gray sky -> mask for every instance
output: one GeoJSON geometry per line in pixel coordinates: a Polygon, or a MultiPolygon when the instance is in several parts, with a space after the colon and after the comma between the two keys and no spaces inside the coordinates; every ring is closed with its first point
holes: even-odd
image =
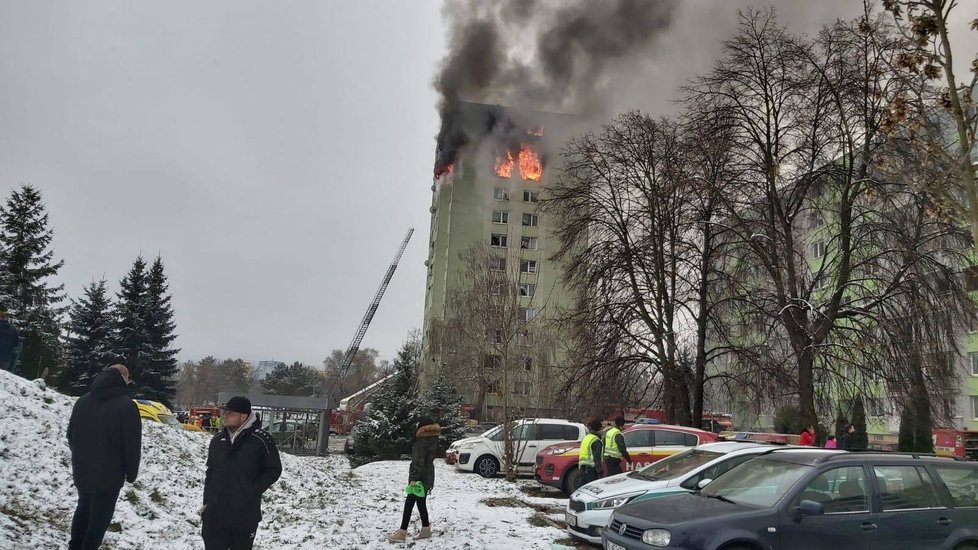
{"type": "MultiPolygon", "coordinates": [[[[241,2],[0,1],[0,193],[27,182],[43,190],[55,232],[54,250],[66,262],[60,277],[71,295],[78,296],[84,283],[106,276],[114,290],[136,255],[162,254],[170,275],[182,360],[212,355],[318,363],[334,348],[346,348],[407,226],[417,230],[363,344],[389,359],[410,329],[421,325],[434,141],[438,125],[432,78],[444,51],[440,3],[434,0],[241,2]]],[[[666,106],[676,83],[708,68],[733,26],[733,11],[750,3],[686,0],[673,35],[640,72],[656,74],[655,81],[634,80],[615,90],[615,103],[655,109],[666,106]]],[[[781,18],[807,32],[853,8],[853,0],[778,1],[781,18]]]]}

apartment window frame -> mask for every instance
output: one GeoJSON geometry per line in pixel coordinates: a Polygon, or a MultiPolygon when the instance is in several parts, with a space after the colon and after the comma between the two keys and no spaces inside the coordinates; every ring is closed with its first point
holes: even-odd
{"type": "Polygon", "coordinates": [[[521,320],[527,322],[531,321],[535,318],[538,313],[537,309],[532,307],[519,307],[519,316],[521,320]]]}
{"type": "Polygon", "coordinates": [[[495,187],[493,192],[493,196],[494,200],[499,201],[510,201],[509,189],[502,187],[495,187]]]}
{"type": "Polygon", "coordinates": [[[529,227],[539,227],[539,214],[533,213],[522,213],[522,226],[529,227]]]}
{"type": "Polygon", "coordinates": [[[816,259],[821,258],[825,256],[827,250],[827,246],[824,240],[820,239],[811,243],[810,248],[811,259],[816,259]]]}
{"type": "Polygon", "coordinates": [[[519,297],[527,297],[531,298],[535,296],[536,287],[537,285],[533,283],[528,283],[521,282],[519,285],[519,297]]]}
{"type": "Polygon", "coordinates": [[[538,237],[532,237],[524,236],[521,237],[520,248],[526,250],[538,250],[539,246],[538,237]]]}
{"type": "Polygon", "coordinates": [[[969,374],[973,377],[978,377],[978,352],[969,352],[968,357],[970,364],[969,374]]]}
{"type": "Polygon", "coordinates": [[[538,273],[538,260],[521,260],[520,265],[520,273],[533,274],[538,273]],[[524,267],[526,268],[524,271],[524,267]]]}
{"type": "Polygon", "coordinates": [[[493,224],[509,224],[509,211],[493,210],[491,216],[491,220],[493,224]]]}
{"type": "Polygon", "coordinates": [[[495,272],[505,272],[507,263],[506,258],[500,257],[490,257],[489,262],[489,270],[495,272]]]}
{"type": "Polygon", "coordinates": [[[508,235],[506,234],[492,233],[490,236],[490,247],[497,248],[507,248],[508,242],[508,235]]]}
{"type": "Polygon", "coordinates": [[[529,203],[535,203],[539,202],[539,192],[537,191],[523,190],[523,201],[529,203]]]}
{"type": "Polygon", "coordinates": [[[978,395],[970,395],[970,400],[972,419],[978,421],[978,395]]]}
{"type": "Polygon", "coordinates": [[[532,371],[533,369],[533,361],[532,357],[526,356],[528,357],[524,357],[523,363],[523,367],[525,371],[532,371]]]}

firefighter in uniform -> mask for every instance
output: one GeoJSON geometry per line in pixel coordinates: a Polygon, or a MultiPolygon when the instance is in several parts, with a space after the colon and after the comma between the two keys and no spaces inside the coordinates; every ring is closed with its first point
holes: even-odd
{"type": "Polygon", "coordinates": [[[603,454],[604,458],[605,472],[607,476],[616,475],[622,473],[621,464],[621,459],[624,458],[631,466],[632,460],[627,451],[623,435],[620,428],[625,424],[625,419],[621,415],[615,418],[615,426],[608,429],[604,438],[604,449],[603,454]]]}
{"type": "Polygon", "coordinates": [[[579,460],[580,474],[578,480],[578,486],[582,486],[598,479],[601,477],[602,440],[599,434],[602,428],[601,420],[593,419],[588,424],[589,432],[582,441],[579,453],[579,460]]]}

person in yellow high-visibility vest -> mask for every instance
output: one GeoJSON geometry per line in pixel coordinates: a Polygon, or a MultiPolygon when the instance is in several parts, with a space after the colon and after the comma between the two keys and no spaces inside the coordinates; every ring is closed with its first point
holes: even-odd
{"type": "Polygon", "coordinates": [[[588,424],[589,432],[582,441],[579,453],[579,463],[580,473],[578,479],[578,486],[582,486],[598,479],[601,477],[601,465],[603,444],[600,435],[602,424],[599,419],[593,419],[588,424]]]}
{"type": "Polygon", "coordinates": [[[625,424],[625,420],[623,416],[619,416],[614,419],[615,426],[608,429],[604,437],[604,458],[605,472],[606,476],[616,475],[622,473],[621,464],[622,457],[631,465],[632,460],[627,451],[623,435],[620,428],[625,424]]]}

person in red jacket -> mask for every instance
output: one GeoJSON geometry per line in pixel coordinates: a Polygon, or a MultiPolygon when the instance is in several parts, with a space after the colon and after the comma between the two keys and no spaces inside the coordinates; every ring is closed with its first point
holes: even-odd
{"type": "Polygon", "coordinates": [[[805,430],[801,432],[800,437],[799,445],[804,446],[814,446],[816,437],[815,426],[809,425],[805,430]]]}

